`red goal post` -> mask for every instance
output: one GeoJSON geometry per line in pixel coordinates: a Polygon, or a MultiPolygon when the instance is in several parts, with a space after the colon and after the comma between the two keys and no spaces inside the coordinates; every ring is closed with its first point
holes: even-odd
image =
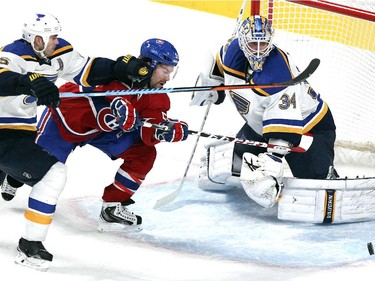
{"type": "Polygon", "coordinates": [[[308,79],[314,88],[329,105],[334,116],[337,128],[336,154],[338,158],[342,157],[340,153],[344,151],[343,161],[352,161],[348,155],[352,155],[363,164],[375,165],[375,0],[341,0],[323,1],[313,0],[309,1],[289,0],[252,0],[251,4],[250,15],[254,10],[259,9],[260,14],[270,19],[276,31],[274,40],[274,44],[290,53],[293,59],[301,68],[314,58],[319,58],[321,63],[317,71],[308,79]],[[365,158],[356,156],[360,151],[365,158]]]}

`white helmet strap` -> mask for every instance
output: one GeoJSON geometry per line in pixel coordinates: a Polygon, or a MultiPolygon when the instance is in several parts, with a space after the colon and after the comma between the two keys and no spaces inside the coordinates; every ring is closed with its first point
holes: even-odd
{"type": "Polygon", "coordinates": [[[43,59],[46,59],[46,56],[44,52],[46,49],[48,44],[49,38],[49,36],[33,35],[30,43],[34,51],[35,52],[39,54],[43,59]],[[44,46],[42,50],[37,50],[35,47],[35,40],[37,36],[41,37],[43,41],[44,46]]]}

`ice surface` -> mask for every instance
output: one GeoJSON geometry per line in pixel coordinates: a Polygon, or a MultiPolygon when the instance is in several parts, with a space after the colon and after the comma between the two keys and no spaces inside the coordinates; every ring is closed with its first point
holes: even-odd
{"type": "MultiPolygon", "coordinates": [[[[136,233],[101,233],[96,230],[103,188],[111,182],[120,162],[108,159],[104,154],[90,147],[78,148],[68,160],[69,179],[58,205],[56,215],[45,244],[46,248],[55,255],[52,267],[46,272],[40,272],[14,265],[16,246],[24,225],[23,215],[30,187],[21,188],[12,202],[0,201],[1,234],[0,239],[0,265],[2,275],[17,280],[67,280],[94,281],[150,280],[154,281],[255,280],[265,281],[280,280],[331,280],[348,279],[373,280],[372,276],[375,272],[374,257],[368,255],[366,244],[374,238],[374,222],[327,226],[277,221],[276,208],[264,209],[252,202],[241,189],[223,193],[208,193],[197,189],[196,178],[200,155],[206,140],[201,140],[181,193],[174,202],[160,209],[153,209],[154,202],[177,188],[194,145],[195,137],[191,137],[185,142],[158,146],[158,158],[152,171],[134,197],[136,204],[130,208],[143,217],[144,231],[136,233]]],[[[137,54],[140,45],[146,38],[157,37],[166,39],[174,43],[180,53],[181,63],[178,75],[168,86],[172,87],[193,85],[202,60],[207,51],[223,43],[232,32],[235,20],[142,0],[126,1],[115,0],[105,1],[77,1],[67,0],[56,6],[45,0],[20,0],[9,2],[3,12],[1,29],[0,46],[20,37],[23,17],[31,10],[48,11],[59,17],[63,27],[62,37],[68,40],[84,55],[116,57],[128,53],[137,54]]],[[[225,104],[220,107],[212,106],[204,131],[232,136],[242,124],[241,118],[236,114],[230,104],[225,104]]],[[[205,109],[200,107],[188,107],[190,96],[186,94],[171,94],[172,107],[169,115],[187,121],[192,129],[199,129],[205,109]]],[[[345,173],[375,175],[373,167],[366,171],[361,168],[342,167],[345,173]]]]}

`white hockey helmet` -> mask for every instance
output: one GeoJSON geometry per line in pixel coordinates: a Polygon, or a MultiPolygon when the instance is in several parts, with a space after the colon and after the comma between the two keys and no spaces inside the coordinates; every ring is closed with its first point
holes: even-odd
{"type": "Polygon", "coordinates": [[[237,34],[239,45],[244,54],[248,60],[253,71],[261,71],[264,62],[266,58],[274,47],[272,42],[274,31],[267,18],[259,15],[255,15],[245,19],[238,30],[237,34]]]}
{"type": "Polygon", "coordinates": [[[43,40],[45,45],[45,49],[48,43],[50,36],[54,35],[58,35],[61,31],[61,26],[59,20],[54,16],[50,14],[36,13],[26,22],[24,24],[22,31],[22,38],[31,44],[34,50],[38,52],[43,52],[44,50],[41,51],[35,50],[34,44],[34,40],[36,36],[40,36],[43,40]]]}

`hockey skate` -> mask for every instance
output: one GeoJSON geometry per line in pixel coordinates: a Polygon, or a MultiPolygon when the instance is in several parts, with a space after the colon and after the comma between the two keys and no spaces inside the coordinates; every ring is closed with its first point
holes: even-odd
{"type": "Polygon", "coordinates": [[[4,180],[1,186],[1,192],[2,198],[6,201],[10,201],[15,197],[17,190],[17,188],[12,186],[8,181],[6,175],[4,179],[4,180]]]}
{"type": "Polygon", "coordinates": [[[135,202],[131,199],[124,202],[103,202],[98,229],[100,231],[118,231],[125,230],[138,231],[142,230],[141,223],[142,225],[142,218],[127,209],[126,206],[133,204],[135,202]]]}
{"type": "Polygon", "coordinates": [[[53,258],[52,254],[48,252],[40,241],[29,241],[23,238],[20,238],[19,243],[17,250],[18,250],[18,254],[15,260],[16,263],[24,266],[43,271],[47,271],[53,258]]]}

